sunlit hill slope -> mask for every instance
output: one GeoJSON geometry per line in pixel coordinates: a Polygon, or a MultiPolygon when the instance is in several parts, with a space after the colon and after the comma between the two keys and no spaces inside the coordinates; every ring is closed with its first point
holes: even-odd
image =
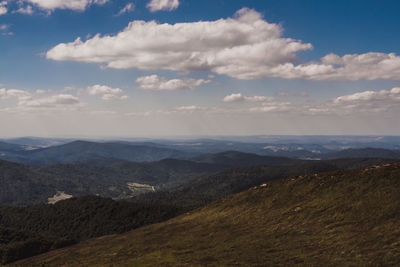
{"type": "Polygon", "coordinates": [[[148,266],[171,265],[188,266],[261,266],[277,264],[284,266],[295,264],[327,266],[332,265],[340,266],[371,265],[376,266],[400,264],[400,174],[400,162],[354,171],[342,171],[289,178],[265,184],[217,201],[203,208],[162,223],[148,226],[120,235],[114,235],[90,240],[77,245],[45,254],[16,263],[22,265],[78,266],[89,265],[148,266]]]}

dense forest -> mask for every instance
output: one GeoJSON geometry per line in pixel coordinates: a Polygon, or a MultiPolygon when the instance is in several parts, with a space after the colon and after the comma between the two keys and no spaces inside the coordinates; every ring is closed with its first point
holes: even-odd
{"type": "Polygon", "coordinates": [[[139,204],[122,201],[116,201],[94,196],[87,196],[58,202],[54,205],[39,205],[27,207],[0,207],[0,255],[1,263],[7,263],[19,259],[35,255],[53,249],[76,243],[80,241],[99,236],[122,233],[136,228],[145,225],[163,221],[173,217],[182,212],[175,207],[163,205],[151,205],[139,204]]]}

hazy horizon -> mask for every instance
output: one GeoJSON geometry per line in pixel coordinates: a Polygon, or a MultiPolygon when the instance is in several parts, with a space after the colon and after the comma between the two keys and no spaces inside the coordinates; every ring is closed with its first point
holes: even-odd
{"type": "Polygon", "coordinates": [[[255,0],[209,1],[190,1],[73,0],[57,1],[31,0],[0,0],[0,135],[10,137],[22,136],[155,137],[161,136],[331,135],[400,135],[400,55],[398,27],[400,22],[398,1],[387,1],[383,4],[376,1],[259,1],[255,0]]]}

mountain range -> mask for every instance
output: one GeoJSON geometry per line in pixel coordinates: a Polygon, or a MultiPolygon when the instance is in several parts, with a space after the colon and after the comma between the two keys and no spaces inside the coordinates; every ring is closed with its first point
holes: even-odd
{"type": "MultiPolygon", "coordinates": [[[[46,166],[61,163],[69,163],[86,161],[94,159],[107,158],[112,158],[136,162],[147,162],[158,161],[164,159],[185,159],[199,162],[214,163],[223,163],[230,161],[230,166],[238,166],[253,165],[257,163],[262,164],[269,160],[264,156],[277,157],[281,157],[276,162],[284,158],[301,159],[314,159],[312,160],[342,158],[346,157],[351,158],[385,158],[400,159],[400,150],[394,150],[379,148],[358,148],[340,149],[338,150],[326,145],[310,144],[298,145],[300,144],[288,144],[284,145],[280,144],[238,143],[222,141],[196,140],[200,143],[182,142],[178,143],[132,142],[105,142],[75,141],[58,145],[46,147],[31,146],[19,144],[15,144],[0,142],[0,159],[24,164],[40,166],[46,166]],[[249,161],[246,163],[242,160],[240,153],[246,153],[245,158],[249,161]],[[253,155],[251,159],[250,154],[253,155]]],[[[55,142],[52,139],[48,142],[55,142]]]]}

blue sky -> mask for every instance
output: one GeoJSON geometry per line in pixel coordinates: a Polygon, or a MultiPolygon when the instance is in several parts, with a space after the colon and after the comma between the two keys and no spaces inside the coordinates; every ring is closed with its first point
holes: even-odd
{"type": "Polygon", "coordinates": [[[400,135],[400,123],[397,115],[400,110],[400,26],[400,1],[247,1],[141,0],[132,1],[100,0],[0,0],[0,122],[2,126],[1,136],[39,135],[44,136],[134,136],[205,135],[297,134],[363,134],[400,135]],[[81,42],[74,42],[80,36],[81,42]]]}

